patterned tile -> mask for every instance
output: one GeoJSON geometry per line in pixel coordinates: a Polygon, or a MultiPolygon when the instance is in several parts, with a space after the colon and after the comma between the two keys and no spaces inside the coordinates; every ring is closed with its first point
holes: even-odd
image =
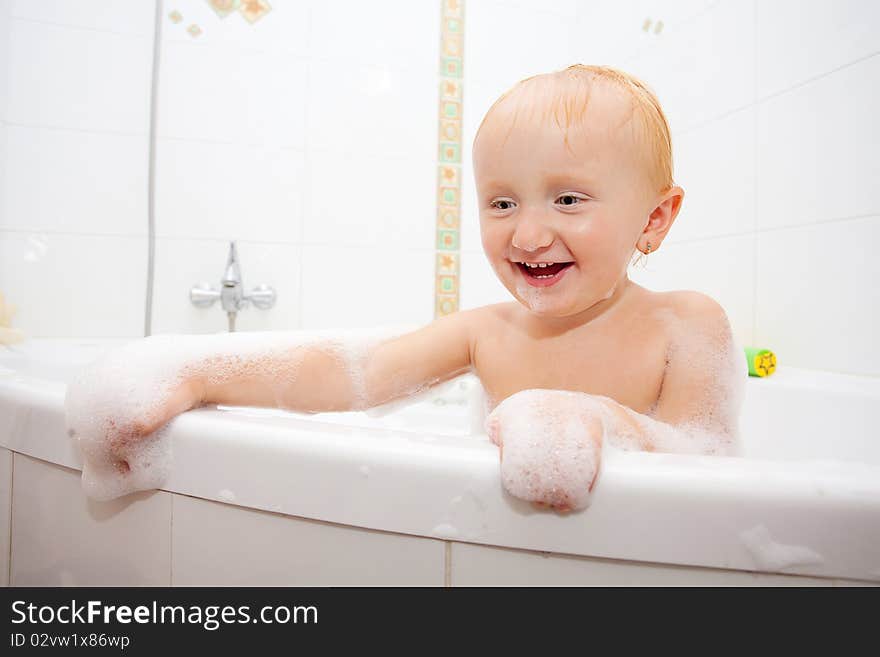
{"type": "Polygon", "coordinates": [[[460,247],[462,127],[463,87],[464,0],[441,0],[441,34],[439,72],[438,143],[437,152],[438,156],[435,285],[435,318],[455,312],[459,309],[460,280],[460,247]]]}

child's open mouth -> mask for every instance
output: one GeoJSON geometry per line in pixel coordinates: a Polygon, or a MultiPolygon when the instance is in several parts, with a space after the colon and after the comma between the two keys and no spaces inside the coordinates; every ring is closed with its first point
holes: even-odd
{"type": "Polygon", "coordinates": [[[532,263],[516,262],[515,265],[519,268],[527,282],[531,285],[537,287],[545,287],[553,285],[559,281],[564,275],[565,271],[575,263],[571,262],[564,262],[552,263],[548,262],[538,263],[532,263]]]}

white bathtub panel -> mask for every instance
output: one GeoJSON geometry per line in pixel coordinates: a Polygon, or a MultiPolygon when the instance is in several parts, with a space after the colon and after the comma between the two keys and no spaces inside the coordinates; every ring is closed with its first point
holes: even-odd
{"type": "Polygon", "coordinates": [[[383,0],[377,3],[365,3],[360,0],[322,0],[310,3],[310,52],[313,57],[337,60],[347,64],[352,61],[368,62],[372,66],[410,69],[421,75],[428,71],[435,71],[438,65],[439,47],[440,12],[437,3],[402,0],[383,0]],[[407,26],[403,30],[397,26],[407,26]]]}
{"type": "Polygon", "coordinates": [[[880,50],[880,41],[874,28],[880,20],[880,4],[863,0],[846,0],[831,2],[824,0],[775,0],[757,2],[757,25],[758,91],[759,97],[778,92],[816,76],[823,74],[880,50]]]}
{"type": "Polygon", "coordinates": [[[121,3],[114,0],[92,0],[77,2],[66,0],[10,0],[11,14],[16,17],[49,23],[119,33],[152,36],[154,27],[155,4],[153,0],[145,0],[129,3],[121,3]]]}
{"type": "MultiPolygon", "coordinates": [[[[360,423],[319,416],[198,409],[177,417],[168,434],[174,445],[174,467],[163,489],[189,496],[334,523],[438,539],[622,560],[873,581],[880,580],[880,564],[875,546],[880,542],[878,468],[869,464],[870,425],[852,426],[863,438],[853,441],[821,441],[826,455],[796,453],[787,461],[606,451],[598,484],[588,510],[564,516],[538,511],[504,493],[498,478],[498,451],[484,435],[435,434],[429,426],[446,426],[433,405],[422,410],[428,422],[404,413],[360,423]]],[[[5,373],[0,379],[0,445],[75,468],[80,464],[63,427],[64,374],[56,364],[86,357],[75,343],[66,355],[53,340],[25,344],[22,353],[0,357],[5,373]]],[[[821,377],[792,386],[774,377],[758,383],[770,406],[782,410],[785,397],[800,395],[803,416],[812,415],[817,426],[826,413],[846,412],[843,407],[822,405],[821,377]]],[[[874,386],[828,374],[828,382],[867,409],[876,408],[874,386]]],[[[771,430],[758,423],[765,441],[776,440],[771,430]]]]}
{"type": "Polygon", "coordinates": [[[166,2],[162,26],[162,38],[164,42],[169,42],[248,49],[275,52],[282,52],[304,55],[308,54],[308,7],[301,1],[270,2],[271,10],[252,24],[237,11],[221,18],[213,9],[210,3],[203,0],[176,0],[171,4],[166,2]],[[176,9],[184,19],[174,24],[167,14],[176,9]],[[192,25],[197,25],[202,32],[194,38],[187,30],[192,25]]]}
{"type": "Polygon", "coordinates": [[[7,449],[0,449],[0,586],[9,586],[9,567],[11,514],[13,463],[13,453],[7,449]]]}
{"type": "Polygon", "coordinates": [[[624,70],[641,78],[657,94],[674,134],[684,131],[754,102],[755,61],[754,56],[755,32],[754,3],[725,0],[673,30],[621,66],[624,70]]]}
{"type": "MultiPolygon", "coordinates": [[[[190,301],[190,289],[197,284],[206,283],[219,289],[229,251],[229,242],[168,238],[158,238],[156,242],[156,261],[152,333],[209,333],[226,331],[228,327],[226,314],[218,301],[208,308],[196,308],[190,301]]],[[[298,245],[286,243],[277,244],[242,241],[236,244],[243,284],[248,291],[261,284],[273,287],[277,296],[275,306],[267,311],[249,305],[237,314],[236,330],[287,330],[297,328],[299,322],[300,276],[299,269],[300,249],[298,245]]],[[[226,236],[230,240],[235,238],[235,234],[226,236]]]]}
{"type": "Polygon", "coordinates": [[[832,579],[791,576],[743,571],[685,567],[665,564],[607,559],[594,559],[570,555],[525,551],[461,543],[452,543],[451,581],[453,586],[832,586],[832,579]]]}
{"type": "Polygon", "coordinates": [[[174,504],[172,585],[204,586],[441,586],[444,580],[444,541],[374,531],[253,510],[175,494],[174,504]]]}
{"type": "Polygon", "coordinates": [[[331,245],[392,247],[430,249],[436,242],[436,203],[430,200],[436,197],[437,166],[434,160],[426,158],[387,157],[380,152],[330,151],[313,149],[308,154],[310,166],[307,179],[299,183],[307,187],[306,216],[309,220],[304,223],[304,242],[331,245]]]}
{"type": "MultiPolygon", "coordinates": [[[[436,162],[438,156],[437,137],[438,91],[435,68],[429,69],[430,75],[366,65],[311,59],[309,63],[308,97],[306,98],[308,117],[307,141],[309,149],[330,149],[344,152],[353,151],[361,155],[382,154],[436,162]]],[[[432,197],[423,201],[430,207],[435,203],[432,197]]]]}
{"type": "Polygon", "coordinates": [[[719,302],[726,312],[736,340],[744,347],[751,343],[754,306],[754,236],[746,235],[675,244],[664,243],[658,251],[650,254],[644,267],[641,263],[630,267],[629,274],[633,281],[650,289],[658,291],[681,290],[696,290],[707,294],[719,302]]]}
{"type": "Polygon", "coordinates": [[[65,336],[70,337],[134,337],[143,335],[147,249],[145,237],[82,235],[0,231],[0,286],[8,302],[18,307],[12,326],[22,329],[29,337],[65,336]]]}
{"type": "Polygon", "coordinates": [[[133,134],[147,134],[149,125],[150,87],[152,60],[152,38],[57,26],[15,19],[10,26],[8,121],[17,124],[133,134]]]}
{"type": "Polygon", "coordinates": [[[7,146],[0,153],[5,160],[6,184],[0,225],[6,228],[37,231],[41,230],[124,235],[145,235],[147,230],[148,176],[148,139],[146,135],[124,135],[9,125],[7,129],[7,146]]]}
{"type": "Polygon", "coordinates": [[[461,255],[461,288],[460,307],[464,309],[478,307],[495,303],[515,301],[515,297],[502,285],[483,252],[463,251],[461,255]]]}
{"type": "Polygon", "coordinates": [[[14,489],[11,586],[170,586],[171,524],[171,495],[163,492],[142,493],[109,502],[90,501],[81,490],[80,472],[16,454],[14,489]]]}
{"type": "Polygon", "coordinates": [[[703,238],[744,233],[755,229],[755,107],[749,107],[673,138],[674,150],[674,181],[684,189],[685,195],[680,212],[666,239],[666,244],[703,238]]]}
{"type": "Polygon", "coordinates": [[[880,375],[880,352],[876,347],[876,337],[880,332],[880,307],[866,282],[880,279],[880,263],[876,256],[876,246],[880,241],[880,216],[758,233],[758,271],[756,313],[756,344],[775,350],[780,363],[803,367],[875,376],[880,375]]]}
{"type": "Polygon", "coordinates": [[[433,319],[434,273],[434,252],[429,250],[366,247],[360,248],[305,245],[302,256],[302,329],[371,327],[389,324],[427,324],[433,319]]]}
{"type": "Polygon", "coordinates": [[[876,56],[758,104],[758,228],[763,229],[880,213],[880,202],[875,191],[880,169],[877,152],[880,147],[880,126],[876,119],[880,112],[880,97],[868,81],[880,78],[880,56],[876,56]]]}
{"type": "Polygon", "coordinates": [[[243,144],[269,144],[282,147],[302,148],[304,136],[304,110],[306,98],[305,60],[288,52],[280,54],[221,45],[165,42],[162,47],[161,73],[159,83],[158,136],[173,137],[243,144]]]}
{"type": "Polygon", "coordinates": [[[156,230],[158,236],[196,238],[204,240],[231,239],[273,242],[296,242],[300,239],[303,216],[303,198],[306,188],[304,155],[302,151],[268,146],[247,146],[175,139],[159,139],[157,152],[156,205],[156,230]]]}

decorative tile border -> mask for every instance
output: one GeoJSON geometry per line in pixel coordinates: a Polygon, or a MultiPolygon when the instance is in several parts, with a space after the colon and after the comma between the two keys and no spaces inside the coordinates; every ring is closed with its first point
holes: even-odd
{"type": "Polygon", "coordinates": [[[437,193],[435,283],[435,318],[455,312],[459,309],[460,269],[461,164],[462,142],[463,58],[464,0],[441,0],[441,37],[439,83],[437,193]]]}

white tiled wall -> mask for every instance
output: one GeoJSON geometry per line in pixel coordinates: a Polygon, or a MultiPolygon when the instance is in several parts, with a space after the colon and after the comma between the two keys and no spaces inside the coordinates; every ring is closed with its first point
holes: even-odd
{"type": "MultiPolygon", "coordinates": [[[[880,366],[873,337],[880,332],[880,305],[873,285],[878,273],[873,253],[880,242],[880,198],[875,193],[880,175],[877,78],[880,73],[880,34],[872,28],[880,18],[878,3],[778,0],[741,2],[737,0],[644,0],[630,3],[598,2],[577,5],[574,26],[546,28],[539,17],[519,29],[524,3],[473,2],[468,5],[465,110],[467,144],[492,98],[518,79],[534,73],[529,63],[540,60],[547,70],[578,62],[614,65],[644,78],[659,96],[672,127],[677,181],[687,192],[680,216],[660,251],[650,256],[647,268],[633,267],[632,279],[654,289],[698,289],[713,295],[726,308],[739,342],[772,348],[784,364],[880,376],[880,366]],[[498,89],[485,87],[482,72],[498,82],[498,89]],[[508,5],[516,5],[503,19],[492,15],[508,5]],[[554,43],[534,58],[535,44],[554,43]]],[[[466,166],[463,195],[466,206],[462,239],[467,270],[485,276],[491,271],[474,263],[479,247],[471,170],[466,166]]],[[[465,276],[462,286],[464,306],[505,299],[504,291],[465,276]]]]}
{"type": "Polygon", "coordinates": [[[272,2],[272,11],[251,26],[236,13],[221,19],[202,0],[165,1],[159,83],[156,200],[157,256],[153,332],[225,331],[226,319],[218,307],[195,309],[188,300],[188,289],[197,282],[220,283],[230,240],[237,240],[244,286],[271,285],[278,294],[276,306],[268,311],[248,308],[238,316],[239,328],[276,329],[369,326],[386,323],[426,323],[432,318],[434,200],[439,14],[438,3],[391,0],[369,4],[353,0],[272,2]],[[174,8],[184,19],[175,25],[166,16],[174,8]],[[195,39],[186,30],[194,22],[203,29],[195,39]]]}
{"type": "Polygon", "coordinates": [[[0,7],[0,84],[3,112],[0,158],[0,291],[17,309],[13,325],[34,337],[89,336],[135,337],[143,334],[146,281],[147,184],[150,80],[152,60],[154,4],[149,1],[121,5],[108,0],[73,3],[56,0],[2,1],[0,7]]]}
{"type": "MultiPolygon", "coordinates": [[[[667,241],[631,276],[651,288],[704,290],[725,305],[739,341],[773,348],[782,363],[880,376],[872,338],[880,330],[870,253],[880,240],[880,203],[877,196],[880,97],[871,83],[880,73],[877,2],[819,0],[663,0],[605,1],[472,0],[466,3],[462,235],[462,308],[510,299],[482,257],[470,160],[471,141],[484,113],[499,94],[523,77],[581,62],[615,65],[641,76],[657,91],[672,125],[677,180],[686,190],[685,205],[667,241]]],[[[270,312],[248,308],[239,317],[240,328],[275,329],[427,322],[432,317],[439,5],[435,1],[277,0],[264,18],[251,25],[236,13],[221,19],[204,0],[162,0],[154,211],[157,235],[152,332],[204,332],[225,330],[221,309],[196,310],[187,299],[196,282],[219,283],[230,240],[238,240],[245,287],[272,284],[279,300],[270,312]]],[[[144,331],[150,96],[156,3],[0,0],[0,290],[20,309],[14,323],[31,335],[139,335],[144,331]]]]}

